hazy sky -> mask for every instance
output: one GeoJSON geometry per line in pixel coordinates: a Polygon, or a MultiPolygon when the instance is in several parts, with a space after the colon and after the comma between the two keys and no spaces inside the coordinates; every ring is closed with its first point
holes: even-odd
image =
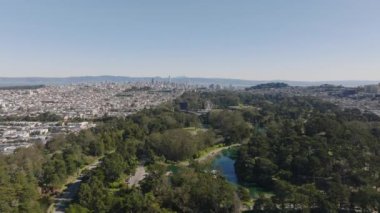
{"type": "Polygon", "coordinates": [[[153,76],[188,76],[234,78],[261,80],[279,79],[286,80],[380,80],[380,0],[374,0],[44,0],[0,0],[0,76],[69,76],[92,75],[153,76]]]}

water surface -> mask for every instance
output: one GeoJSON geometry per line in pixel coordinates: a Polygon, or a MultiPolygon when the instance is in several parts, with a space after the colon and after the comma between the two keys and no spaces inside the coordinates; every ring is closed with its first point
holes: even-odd
{"type": "Polygon", "coordinates": [[[252,198],[257,198],[261,194],[270,194],[269,192],[259,187],[245,184],[238,181],[238,178],[235,169],[234,165],[236,160],[237,149],[236,148],[232,148],[232,149],[225,150],[216,156],[212,162],[212,169],[214,169],[218,171],[228,182],[237,187],[240,186],[244,187],[249,189],[252,198]]]}

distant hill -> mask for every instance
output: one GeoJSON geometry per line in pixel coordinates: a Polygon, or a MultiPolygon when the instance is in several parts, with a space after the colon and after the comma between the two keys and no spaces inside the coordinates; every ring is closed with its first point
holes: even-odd
{"type": "Polygon", "coordinates": [[[11,78],[5,77],[0,77],[0,86],[13,86],[34,85],[62,85],[69,84],[88,83],[111,82],[121,82],[142,81],[147,80],[152,78],[134,78],[118,76],[82,76],[78,77],[68,77],[60,78],[28,77],[11,78]]]}
{"type": "Polygon", "coordinates": [[[24,90],[37,89],[45,87],[45,85],[21,85],[19,86],[0,86],[0,90],[24,90]]]}
{"type": "Polygon", "coordinates": [[[271,89],[282,88],[289,87],[289,85],[285,83],[279,82],[273,82],[269,83],[261,84],[247,88],[246,89],[246,90],[263,89],[271,89]]]}
{"type": "Polygon", "coordinates": [[[204,78],[182,77],[169,78],[155,77],[138,77],[116,76],[81,76],[79,77],[49,78],[39,77],[24,77],[16,78],[4,77],[0,77],[0,87],[12,86],[16,86],[47,85],[62,85],[69,84],[88,83],[111,82],[115,82],[120,83],[127,82],[150,81],[153,79],[156,81],[169,81],[176,83],[184,83],[192,85],[202,85],[206,86],[212,84],[218,84],[222,86],[247,87],[255,86],[261,84],[265,84],[273,82],[282,82],[287,84],[290,86],[316,86],[324,84],[339,85],[350,87],[354,87],[362,85],[375,84],[379,81],[317,81],[313,82],[299,81],[284,81],[280,80],[266,81],[246,80],[236,79],[212,78],[204,78]]]}

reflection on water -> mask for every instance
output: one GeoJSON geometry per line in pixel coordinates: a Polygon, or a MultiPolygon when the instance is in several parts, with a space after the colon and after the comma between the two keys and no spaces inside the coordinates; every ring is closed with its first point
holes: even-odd
{"type": "Polygon", "coordinates": [[[235,149],[227,149],[229,150],[225,150],[221,153],[215,157],[215,158],[212,162],[212,169],[214,169],[218,171],[226,180],[235,186],[242,186],[249,189],[252,198],[257,198],[261,194],[269,194],[271,193],[259,187],[253,186],[248,186],[245,184],[239,183],[235,169],[234,165],[235,163],[236,154],[237,150],[235,149]]]}
{"type": "Polygon", "coordinates": [[[236,174],[234,165],[235,161],[229,157],[223,154],[221,154],[217,156],[212,163],[212,165],[213,169],[218,170],[225,179],[231,183],[235,185],[239,184],[238,183],[238,179],[236,174]]]}

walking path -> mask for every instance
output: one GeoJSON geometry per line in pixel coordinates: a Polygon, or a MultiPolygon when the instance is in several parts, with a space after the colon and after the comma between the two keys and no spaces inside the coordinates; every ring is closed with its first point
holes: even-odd
{"type": "Polygon", "coordinates": [[[146,177],[147,173],[145,167],[142,165],[141,165],[136,168],[135,174],[129,177],[127,182],[129,187],[136,186],[138,186],[140,181],[141,181],[146,177]]]}
{"type": "MultiPolygon", "coordinates": [[[[138,186],[139,186],[140,181],[141,181],[146,177],[147,173],[145,167],[141,163],[136,169],[135,173],[131,176],[128,178],[127,182],[129,187],[138,186]]],[[[222,147],[217,148],[210,151],[206,154],[194,160],[200,162],[201,162],[209,159],[214,157],[218,154],[224,150],[234,147],[240,146],[242,144],[233,144],[233,145],[222,147]]],[[[185,161],[177,163],[182,166],[187,166],[189,165],[189,161],[185,161]]]]}
{"type": "Polygon", "coordinates": [[[201,162],[214,157],[218,154],[224,150],[231,148],[240,146],[242,144],[234,144],[229,146],[223,147],[221,147],[213,150],[208,153],[207,154],[196,159],[196,161],[201,162]]]}
{"type": "MultiPolygon", "coordinates": [[[[200,162],[202,162],[206,160],[210,159],[214,157],[224,150],[235,147],[241,146],[241,144],[232,144],[232,145],[216,148],[212,150],[211,150],[206,154],[196,159],[195,160],[195,161],[200,162]]],[[[190,162],[187,160],[185,161],[179,162],[178,165],[183,166],[189,166],[190,162]]]]}

